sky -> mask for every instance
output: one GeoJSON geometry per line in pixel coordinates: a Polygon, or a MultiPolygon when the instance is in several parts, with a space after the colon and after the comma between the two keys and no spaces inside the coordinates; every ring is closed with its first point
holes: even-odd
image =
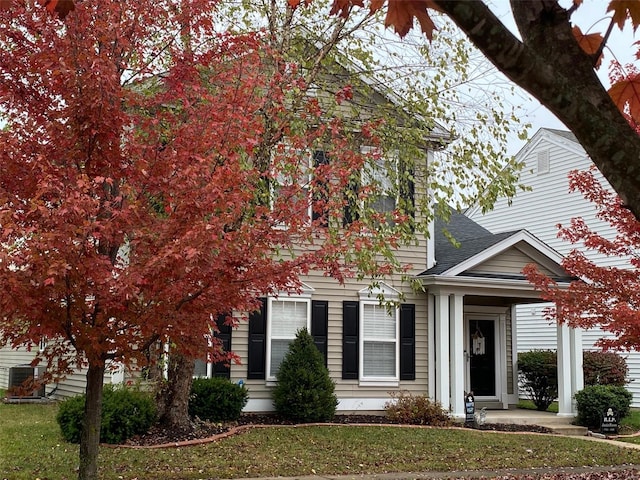
{"type": "MultiPolygon", "coordinates": [[[[608,74],[608,65],[615,56],[622,63],[629,63],[633,62],[636,49],[632,45],[635,41],[640,39],[640,32],[635,39],[632,29],[628,26],[623,32],[615,26],[608,43],[611,49],[604,52],[604,60],[598,72],[600,78],[605,86],[609,87],[608,74]]],[[[523,115],[522,119],[532,125],[528,135],[531,136],[540,128],[551,128],[567,130],[569,129],[536,100],[523,90],[518,89],[518,94],[513,98],[512,102],[521,106],[523,115]]],[[[582,4],[572,17],[572,22],[580,27],[583,32],[604,34],[609,24],[610,14],[605,13],[609,0],[584,0],[582,4]]],[[[510,12],[509,0],[489,0],[490,7],[501,20],[517,34],[515,24],[510,12]]],[[[515,154],[524,146],[524,142],[513,136],[509,143],[508,154],[515,154]]],[[[573,0],[561,0],[560,4],[567,9],[573,0]]]]}

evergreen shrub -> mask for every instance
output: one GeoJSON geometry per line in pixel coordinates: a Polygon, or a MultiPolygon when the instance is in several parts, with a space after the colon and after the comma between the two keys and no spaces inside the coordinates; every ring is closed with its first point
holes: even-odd
{"type": "Polygon", "coordinates": [[[580,425],[595,429],[599,428],[604,414],[610,407],[614,409],[618,417],[618,421],[630,414],[632,395],[625,387],[612,385],[590,385],[575,394],[576,403],[578,414],[575,422],[580,425]]]}
{"type": "MultiPolygon", "coordinates": [[[[100,441],[104,443],[120,444],[135,435],[146,433],[151,426],[155,423],[157,414],[156,405],[151,395],[147,392],[131,388],[115,387],[111,385],[105,385],[103,393],[100,441]]],[[[79,395],[65,400],[60,403],[56,419],[60,427],[64,440],[73,443],[79,443],[84,415],[86,395],[79,395]]]]}
{"type": "Polygon", "coordinates": [[[197,417],[202,420],[216,422],[237,420],[240,416],[242,411],[248,400],[248,391],[245,386],[234,383],[224,378],[198,378],[193,381],[190,394],[188,410],[191,417],[197,417]]]}
{"type": "Polygon", "coordinates": [[[311,422],[328,421],[334,417],[338,401],[334,392],[335,384],[330,376],[322,355],[315,345],[312,337],[306,329],[301,329],[297,334],[282,362],[276,377],[278,383],[272,394],[274,405],[277,413],[284,418],[300,422],[311,422]]]}

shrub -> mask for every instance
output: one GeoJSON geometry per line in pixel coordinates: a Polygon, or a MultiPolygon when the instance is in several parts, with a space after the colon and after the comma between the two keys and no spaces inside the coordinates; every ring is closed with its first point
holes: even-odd
{"type": "Polygon", "coordinates": [[[335,415],[338,400],[334,392],[335,384],[330,377],[322,355],[315,345],[311,336],[306,329],[301,329],[297,334],[282,362],[276,376],[278,384],[273,391],[273,399],[275,408],[278,414],[286,418],[301,422],[328,421],[335,415]]]}
{"type": "Polygon", "coordinates": [[[393,399],[385,404],[384,409],[388,418],[397,423],[439,426],[445,426],[451,424],[451,420],[448,414],[442,408],[441,404],[433,401],[424,395],[413,395],[409,392],[403,391],[390,393],[393,399]]]}
{"type": "Polygon", "coordinates": [[[584,383],[586,386],[593,385],[609,385],[624,386],[627,382],[628,367],[625,358],[615,352],[593,351],[585,351],[583,354],[583,361],[584,383]]]}
{"type": "Polygon", "coordinates": [[[197,417],[203,420],[215,422],[237,420],[248,400],[248,391],[245,386],[234,383],[224,378],[199,378],[194,380],[191,389],[188,408],[190,417],[197,417]]]}
{"type": "MultiPolygon", "coordinates": [[[[118,444],[123,442],[135,435],[145,433],[156,422],[156,406],[151,394],[135,389],[114,387],[108,384],[104,389],[103,395],[102,414],[100,437],[100,442],[118,444]]],[[[85,395],[79,395],[61,402],[56,419],[61,429],[63,437],[68,441],[74,443],[79,443],[84,415],[85,395]]]]}
{"type": "Polygon", "coordinates": [[[576,420],[577,424],[594,429],[599,429],[603,415],[610,406],[617,414],[619,421],[629,414],[632,395],[627,389],[621,386],[607,385],[594,385],[586,387],[575,394],[578,414],[576,420]]]}
{"type": "Polygon", "coordinates": [[[558,390],[557,379],[557,356],[555,351],[549,350],[534,350],[534,351],[518,353],[518,365],[520,385],[539,411],[545,411],[549,406],[557,397],[558,390]]]}

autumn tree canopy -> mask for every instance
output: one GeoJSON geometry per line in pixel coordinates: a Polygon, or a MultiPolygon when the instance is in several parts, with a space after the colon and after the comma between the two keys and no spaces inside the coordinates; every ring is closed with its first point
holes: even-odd
{"type": "Polygon", "coordinates": [[[615,227],[616,238],[604,238],[590,227],[583,218],[572,219],[569,225],[561,225],[559,235],[564,239],[575,244],[575,248],[563,259],[562,264],[567,273],[575,278],[567,290],[560,290],[554,281],[536,270],[534,266],[526,267],[525,274],[541,293],[545,300],[554,302],[556,306],[547,311],[547,318],[568,324],[573,327],[591,328],[598,326],[610,334],[599,340],[601,347],[629,350],[637,349],[640,344],[640,270],[640,224],[630,212],[623,207],[618,196],[598,182],[592,171],[579,172],[575,171],[570,174],[570,190],[581,192],[596,208],[596,217],[615,227]],[[626,267],[601,266],[586,254],[585,249],[608,256],[624,258],[626,267]]]}
{"type": "MultiPolygon", "coordinates": [[[[392,251],[414,238],[407,201],[383,216],[366,207],[383,188],[373,175],[361,177],[361,170],[379,168],[379,119],[362,120],[357,131],[338,117],[326,118],[317,99],[296,96],[307,88],[296,64],[278,55],[259,32],[236,35],[216,33],[213,2],[81,2],[63,19],[29,1],[14,1],[0,12],[0,111],[4,126],[0,133],[0,246],[0,344],[25,348],[46,338],[47,346],[37,357],[47,363],[49,375],[61,376],[81,366],[87,368],[85,421],[81,440],[79,478],[95,478],[104,370],[116,362],[128,366],[144,365],[150,347],[159,342],[192,359],[208,354],[211,361],[226,360],[214,338],[219,315],[230,325],[238,321],[231,313],[255,310],[258,296],[300,289],[300,277],[314,268],[341,281],[350,276],[376,278],[403,270],[392,251]],[[353,203],[364,206],[345,223],[345,210],[353,203]],[[359,190],[349,189],[355,173],[359,190]],[[374,147],[361,153],[362,143],[374,147]]],[[[340,104],[352,98],[348,88],[337,91],[333,103],[340,104]]]]}

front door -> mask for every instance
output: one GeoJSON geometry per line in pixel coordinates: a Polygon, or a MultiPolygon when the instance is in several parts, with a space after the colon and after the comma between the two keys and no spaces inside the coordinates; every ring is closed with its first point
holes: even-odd
{"type": "Polygon", "coordinates": [[[468,375],[467,388],[473,393],[475,397],[496,397],[497,386],[496,363],[496,320],[484,317],[477,317],[475,318],[468,318],[467,326],[466,345],[466,357],[468,361],[468,375]]]}

